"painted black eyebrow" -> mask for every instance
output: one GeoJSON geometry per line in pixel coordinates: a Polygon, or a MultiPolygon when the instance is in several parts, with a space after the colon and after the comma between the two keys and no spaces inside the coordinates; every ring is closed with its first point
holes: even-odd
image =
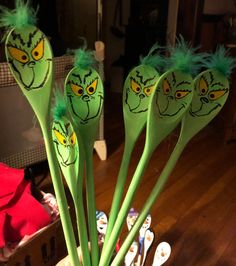
{"type": "Polygon", "coordinates": [[[37,27],[32,33],[29,33],[29,39],[27,43],[27,46],[30,47],[31,47],[32,43],[32,40],[34,36],[35,36],[38,31],[37,27]]]}
{"type": "Polygon", "coordinates": [[[211,81],[210,79],[210,84],[211,86],[214,80],[214,77],[212,72],[210,71],[209,73],[211,81]]]}
{"type": "Polygon", "coordinates": [[[135,82],[141,87],[140,83],[133,77],[130,77],[130,81],[134,80],[133,81],[135,82]]]}
{"type": "Polygon", "coordinates": [[[67,123],[66,125],[65,123],[66,133],[67,137],[69,133],[68,131],[70,124],[71,123],[67,123]]]}
{"type": "Polygon", "coordinates": [[[148,79],[144,80],[144,78],[141,74],[140,76],[140,73],[137,69],[136,71],[136,75],[140,80],[140,82],[144,85],[146,85],[146,83],[156,78],[155,77],[155,76],[152,77],[148,79]]]}
{"type": "Polygon", "coordinates": [[[40,41],[45,39],[45,35],[42,34],[42,35],[39,39],[34,46],[33,50],[40,42],[40,41]]]}
{"type": "Polygon", "coordinates": [[[189,85],[192,83],[187,81],[183,81],[179,83],[176,85],[176,88],[179,86],[186,84],[189,85]]]}
{"type": "Polygon", "coordinates": [[[10,41],[9,44],[7,44],[8,49],[10,47],[12,47],[18,49],[22,51],[23,51],[28,54],[28,52],[24,50],[26,49],[22,48],[22,46],[20,45],[15,44],[17,43],[12,44],[10,41]]]}
{"type": "Polygon", "coordinates": [[[92,70],[91,68],[87,74],[85,74],[84,79],[84,83],[83,81],[84,85],[86,83],[86,79],[91,76],[92,72],[92,70]]]}
{"type": "Polygon", "coordinates": [[[13,39],[15,42],[16,39],[20,39],[19,40],[22,46],[23,45],[24,46],[26,44],[22,38],[21,35],[22,34],[18,34],[13,31],[12,34],[13,39]]]}
{"type": "MultiPolygon", "coordinates": [[[[65,137],[67,135],[62,126],[60,122],[58,121],[54,121],[55,124],[59,126],[64,134],[65,137]]],[[[58,128],[57,130],[54,126],[53,129],[54,130],[58,131],[58,128]]]]}
{"type": "Polygon", "coordinates": [[[151,84],[143,88],[147,88],[152,87],[156,85],[156,83],[152,83],[154,84],[151,84]]]}
{"type": "Polygon", "coordinates": [[[228,88],[221,88],[223,89],[218,89],[210,91],[209,92],[209,93],[219,91],[224,91],[228,92],[228,88]]]}
{"type": "Polygon", "coordinates": [[[78,74],[72,73],[72,76],[79,79],[79,82],[82,83],[82,80],[80,75],[78,74]]]}
{"type": "Polygon", "coordinates": [[[210,85],[213,87],[218,85],[222,87],[224,87],[224,86],[221,82],[217,82],[213,84],[210,85]]]}
{"type": "Polygon", "coordinates": [[[72,80],[70,80],[66,83],[70,85],[72,85],[70,84],[76,85],[82,88],[83,88],[81,85],[81,83],[78,83],[72,80]]]}
{"type": "Polygon", "coordinates": [[[171,73],[172,77],[172,79],[173,87],[176,83],[176,76],[174,72],[171,73]]]}
{"type": "Polygon", "coordinates": [[[98,77],[95,77],[87,86],[87,87],[91,85],[95,80],[98,80],[98,77]]]}

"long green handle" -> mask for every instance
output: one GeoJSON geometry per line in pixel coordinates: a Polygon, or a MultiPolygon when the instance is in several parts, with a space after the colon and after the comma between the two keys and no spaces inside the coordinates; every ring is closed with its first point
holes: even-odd
{"type": "Polygon", "coordinates": [[[93,266],[97,266],[99,261],[99,251],[98,242],[97,225],[96,216],[95,195],[94,183],[93,162],[93,149],[87,148],[85,146],[86,173],[86,189],[87,201],[88,217],[89,229],[89,233],[91,244],[91,250],[92,264],[93,266]]]}
{"type": "Polygon", "coordinates": [[[118,216],[111,234],[106,247],[104,250],[100,260],[99,266],[105,266],[109,265],[109,263],[113,254],[113,252],[123,226],[125,222],[126,217],[130,207],[136,191],[141,181],[141,178],[148,164],[150,158],[152,154],[153,153],[148,150],[150,149],[144,149],[144,151],[137,167],[129,187],[118,215],[118,216]]]}
{"type": "Polygon", "coordinates": [[[85,216],[83,198],[83,183],[84,165],[84,161],[83,156],[81,156],[79,162],[79,167],[78,188],[78,196],[74,200],[75,209],[76,213],[77,225],[78,233],[80,244],[82,256],[83,265],[90,266],[91,266],[91,262],[88,244],[87,226],[85,216]]]}
{"type": "Polygon", "coordinates": [[[67,201],[61,175],[60,169],[57,161],[52,139],[51,130],[48,130],[47,125],[48,121],[45,121],[45,124],[41,123],[41,127],[45,143],[46,150],[51,176],[57,202],[59,209],[61,221],[65,238],[67,248],[70,261],[72,266],[76,266],[81,265],[79,259],[77,251],[77,247],[75,239],[72,225],[69,212],[67,201]]]}
{"type": "Polygon", "coordinates": [[[152,206],[163,189],[168,179],[168,178],[176,164],[185,146],[186,145],[177,143],[172,153],[161,174],[155,185],[152,190],[151,193],[146,202],[134,225],[129,233],[126,238],[123,244],[118,253],[114,259],[111,265],[112,266],[118,266],[123,261],[124,257],[133,241],[139,230],[146,218],[152,206]]]}
{"type": "Polygon", "coordinates": [[[119,210],[121,203],[122,196],[124,191],[128,170],[130,160],[134,145],[135,142],[131,141],[126,138],[123,156],[118,176],[112,203],[110,212],[109,216],[109,220],[105,238],[103,249],[105,249],[115,223],[119,210]]]}
{"type": "Polygon", "coordinates": [[[91,266],[90,253],[89,254],[88,242],[87,229],[84,210],[83,204],[83,200],[80,199],[80,197],[78,197],[78,200],[76,205],[75,206],[76,215],[77,221],[77,225],[79,238],[82,256],[82,264],[88,266],[86,265],[91,266]]]}

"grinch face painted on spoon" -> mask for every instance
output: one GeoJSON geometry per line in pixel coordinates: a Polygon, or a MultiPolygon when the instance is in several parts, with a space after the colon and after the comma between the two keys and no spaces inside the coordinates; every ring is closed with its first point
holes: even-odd
{"type": "Polygon", "coordinates": [[[180,112],[185,112],[186,107],[188,104],[188,97],[191,97],[191,91],[192,81],[189,75],[185,75],[181,72],[177,71],[167,71],[161,78],[162,82],[160,82],[156,92],[157,93],[156,102],[159,112],[160,117],[173,117],[182,113],[180,112]]]}
{"type": "Polygon", "coordinates": [[[103,102],[103,91],[102,82],[96,71],[92,69],[85,69],[87,70],[75,68],[70,73],[67,79],[66,84],[66,92],[68,99],[69,103],[69,107],[74,115],[79,118],[81,124],[85,124],[92,121],[94,118],[98,117],[101,111],[103,102]]]}
{"type": "Polygon", "coordinates": [[[217,72],[212,70],[213,71],[205,71],[202,75],[198,77],[195,83],[196,84],[194,93],[194,97],[191,105],[190,112],[191,115],[200,117],[202,116],[206,116],[219,109],[222,107],[228,95],[229,89],[228,80],[217,72]]]}
{"type": "Polygon", "coordinates": [[[78,148],[76,135],[69,121],[64,117],[64,118],[58,121],[54,121],[53,124],[53,138],[54,144],[59,162],[63,167],[67,167],[76,163],[78,158],[78,148]]]}
{"type": "Polygon", "coordinates": [[[28,26],[22,31],[21,29],[18,33],[17,29],[12,30],[7,43],[6,55],[11,66],[14,71],[14,76],[24,87],[28,91],[42,88],[46,82],[48,78],[52,64],[51,51],[49,45],[47,41],[45,41],[45,36],[40,30],[33,26],[28,26]],[[35,74],[37,73],[42,73],[39,75],[35,74]]]}
{"type": "Polygon", "coordinates": [[[156,81],[157,81],[157,76],[155,71],[154,73],[154,70],[147,66],[140,65],[131,71],[131,72],[128,79],[126,79],[125,86],[126,95],[125,96],[125,102],[127,105],[131,113],[139,113],[146,112],[148,108],[147,109],[149,99],[151,95],[154,90],[156,81]]]}

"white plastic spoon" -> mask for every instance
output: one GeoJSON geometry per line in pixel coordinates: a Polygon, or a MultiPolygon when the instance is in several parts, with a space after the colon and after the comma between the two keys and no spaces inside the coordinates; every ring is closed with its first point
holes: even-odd
{"type": "Polygon", "coordinates": [[[157,247],[155,253],[153,262],[152,266],[160,266],[164,264],[168,259],[171,253],[171,249],[170,245],[166,242],[161,242],[157,247]]]}
{"type": "Polygon", "coordinates": [[[137,253],[138,249],[138,244],[135,240],[130,247],[125,257],[125,266],[131,266],[137,253]]]}
{"type": "Polygon", "coordinates": [[[149,250],[153,242],[154,238],[155,237],[153,232],[149,229],[148,229],[145,234],[144,245],[144,253],[141,266],[143,266],[145,263],[146,258],[148,250],[149,250]]]}
{"type": "Polygon", "coordinates": [[[133,208],[131,208],[126,218],[126,222],[128,230],[130,231],[136,220],[138,216],[138,212],[133,208]]]}
{"type": "Polygon", "coordinates": [[[139,253],[138,258],[136,264],[138,266],[142,265],[141,264],[141,260],[143,248],[145,236],[146,231],[150,228],[151,222],[151,215],[148,215],[142,226],[139,231],[139,253]]]}
{"type": "MultiPolygon", "coordinates": [[[[138,216],[138,212],[133,208],[131,208],[126,218],[126,222],[128,230],[129,231],[130,231],[134,224],[138,216]]],[[[138,249],[138,243],[137,246],[137,250],[135,255],[133,259],[133,261],[137,253],[138,249]]],[[[130,251],[131,250],[129,250],[126,255],[129,257],[131,255],[128,255],[130,251]]],[[[137,245],[133,243],[136,241],[134,241],[131,246],[130,249],[131,249],[133,244],[135,245],[137,245]]],[[[133,265],[132,261],[130,265],[132,266],[133,265]]]]}
{"type": "Polygon", "coordinates": [[[104,237],[106,233],[108,221],[107,216],[103,211],[96,211],[97,226],[97,230],[98,232],[101,236],[101,241],[104,242],[104,237]]]}

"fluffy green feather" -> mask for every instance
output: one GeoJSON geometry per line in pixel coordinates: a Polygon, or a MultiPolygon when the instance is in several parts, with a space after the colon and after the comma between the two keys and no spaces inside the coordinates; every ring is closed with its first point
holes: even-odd
{"type": "Polygon", "coordinates": [[[24,1],[20,0],[16,0],[15,7],[15,9],[11,10],[5,7],[1,6],[0,7],[0,26],[12,29],[10,28],[22,29],[26,26],[31,25],[35,25],[36,23],[36,15],[37,11],[30,7],[28,1],[25,3],[24,1]]]}
{"type": "Polygon", "coordinates": [[[59,120],[64,116],[66,116],[67,110],[66,103],[63,95],[58,88],[57,90],[56,88],[55,93],[55,102],[53,110],[53,116],[54,120],[59,120]]]}
{"type": "Polygon", "coordinates": [[[158,70],[159,71],[163,68],[165,64],[165,60],[164,57],[158,54],[157,51],[161,49],[161,47],[157,44],[156,44],[152,46],[148,54],[144,57],[140,56],[140,63],[144,65],[148,65],[158,70]]]}
{"type": "Polygon", "coordinates": [[[168,47],[168,50],[170,54],[169,60],[168,58],[167,63],[167,67],[168,69],[172,69],[179,70],[186,73],[194,75],[198,72],[203,65],[204,59],[206,55],[202,53],[195,53],[198,48],[195,48],[191,47],[189,43],[185,42],[185,41],[181,35],[177,41],[176,46],[174,47],[168,47]]]}
{"type": "Polygon", "coordinates": [[[236,65],[236,59],[228,55],[229,50],[226,50],[223,46],[219,46],[218,48],[217,46],[216,52],[212,54],[210,54],[205,62],[204,66],[209,69],[215,69],[219,71],[221,73],[228,78],[230,75],[234,67],[235,69],[236,65]]]}
{"type": "Polygon", "coordinates": [[[76,50],[75,51],[75,57],[74,66],[82,69],[86,69],[95,67],[96,63],[96,60],[94,56],[94,52],[93,51],[85,50],[85,48],[80,48],[76,50]]]}

